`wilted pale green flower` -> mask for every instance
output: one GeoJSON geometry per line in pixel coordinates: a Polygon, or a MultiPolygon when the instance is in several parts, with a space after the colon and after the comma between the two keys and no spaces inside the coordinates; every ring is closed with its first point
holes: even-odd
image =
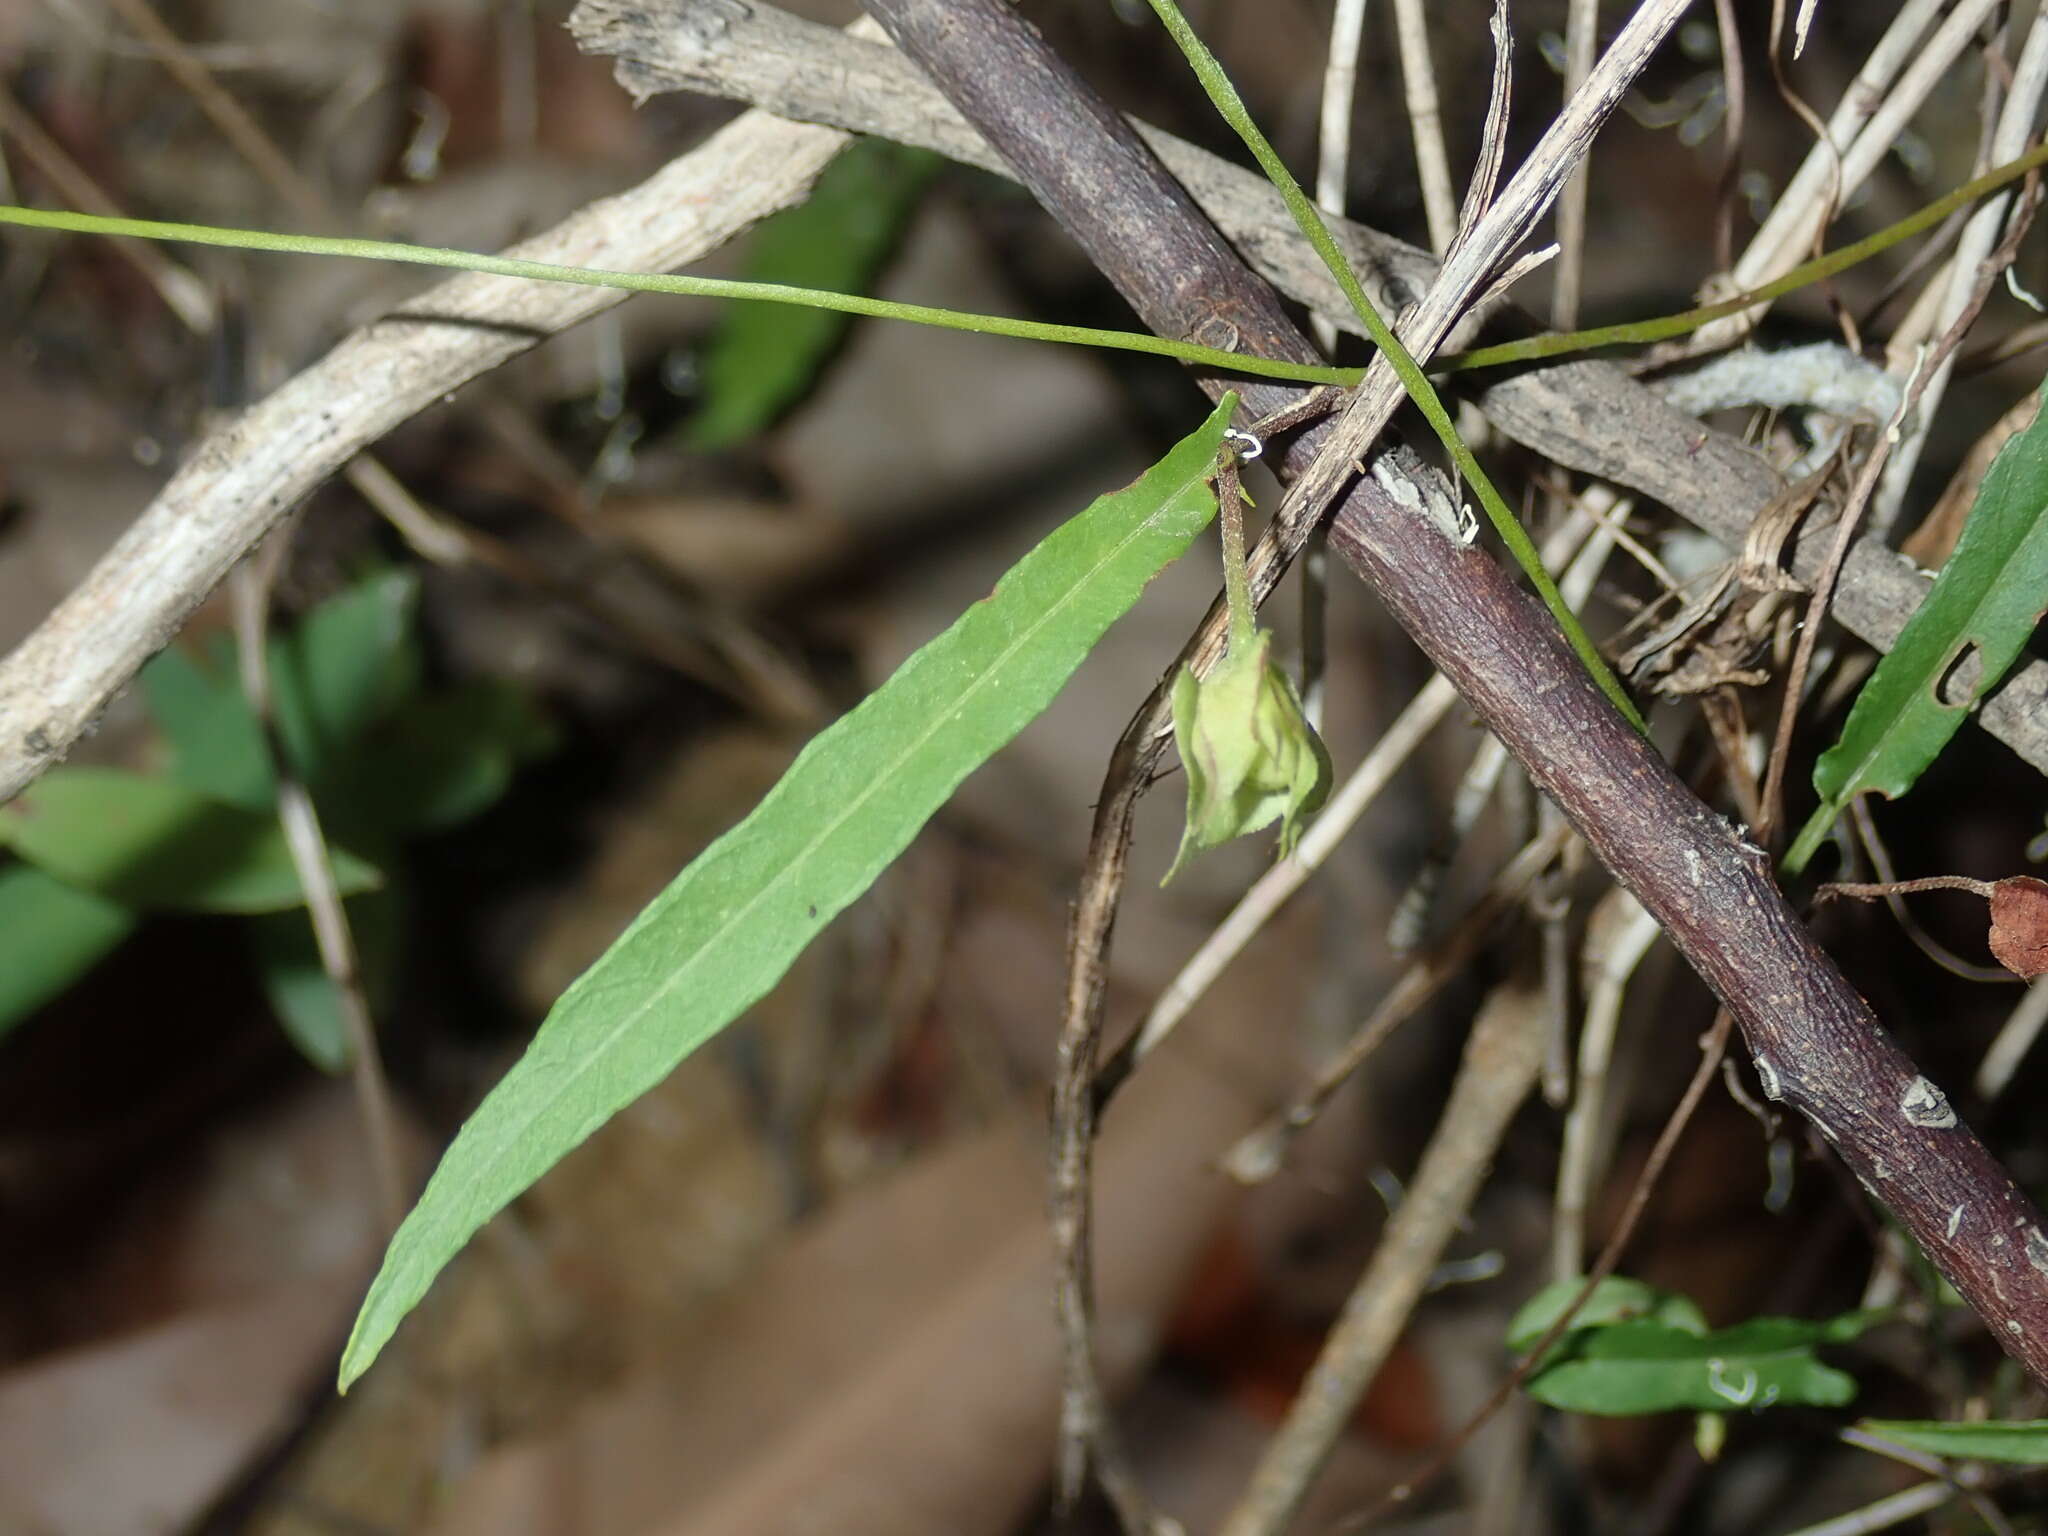
{"type": "Polygon", "coordinates": [[[1176,860],[1163,881],[1171,879],[1193,855],[1281,820],[1280,854],[1290,853],[1307,819],[1321,806],[1328,790],[1332,767],[1325,747],[1306,719],[1292,682],[1270,656],[1271,633],[1239,630],[1228,652],[1204,680],[1184,666],[1175,683],[1171,699],[1176,741],[1189,784],[1185,828],[1176,860]]]}

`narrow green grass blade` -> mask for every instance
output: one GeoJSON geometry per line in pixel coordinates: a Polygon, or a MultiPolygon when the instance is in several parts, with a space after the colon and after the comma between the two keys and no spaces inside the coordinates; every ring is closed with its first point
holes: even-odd
{"type": "Polygon", "coordinates": [[[558,1001],[527,1051],[460,1132],[391,1244],[340,1364],[343,1390],[364,1372],[440,1270],[481,1225],[602,1124],[768,991],[818,931],[871,884],[962,781],[1047,706],[1095,643],[1158,571],[1183,551],[1215,512],[1210,476],[1235,399],[1227,396],[1211,417],[1133,485],[1102,498],[1045,539],[949,629],[914,655],[874,694],[811,742],[757,809],[692,863],[558,1001]]]}
{"type": "Polygon", "coordinates": [[[1816,763],[1813,782],[1822,802],[1785,856],[1784,870],[1792,875],[1801,871],[1849,800],[1869,790],[1895,799],[1905,794],[1951,739],[1971,710],[2016,661],[2048,605],[2048,410],[2003,447],[1985,478],[1955,549],[1923,602],[1857,696],[1839,739],[1816,763]],[[1973,657],[1982,669],[1967,697],[1953,696],[1958,665],[1973,657]]]}
{"type": "Polygon", "coordinates": [[[2036,1466],[2048,1465],[2048,1420],[1975,1422],[1862,1420],[1856,1427],[1892,1444],[1946,1458],[2007,1463],[2036,1466]]]}

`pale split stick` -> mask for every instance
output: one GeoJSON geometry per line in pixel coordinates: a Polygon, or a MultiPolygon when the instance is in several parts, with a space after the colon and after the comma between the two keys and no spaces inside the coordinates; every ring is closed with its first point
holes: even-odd
{"type": "MultiPolygon", "coordinates": [[[[387,317],[352,332],[323,359],[203,442],[131,528],[30,638],[0,663],[0,802],[12,797],[88,730],[104,704],[169,637],[234,563],[303,498],[369,443],[460,386],[546,338],[624,300],[618,291],[525,282],[471,274],[438,284],[387,317]]],[[[848,139],[843,133],[748,112],[638,186],[590,205],[513,252],[529,259],[618,270],[664,270],[701,258],[762,218],[799,200],[848,139]]]]}
{"type": "Polygon", "coordinates": [[[1592,1185],[1598,1176],[1607,1117],[1607,1087],[1623,999],[1628,982],[1662,929],[1627,889],[1615,885],[1599,900],[1589,918],[1581,952],[1586,1002],[1578,1044],[1576,1090],[1564,1127],[1556,1186],[1552,1249],[1552,1280],[1572,1279],[1584,1273],[1585,1221],[1592,1185]]]}
{"type": "Polygon", "coordinates": [[[1279,1430],[1266,1447],[1243,1496],[1221,1526],[1222,1536],[1273,1536],[1288,1526],[1335,1442],[1394,1345],[1485,1178],[1509,1124],[1533,1087],[1541,1055],[1541,998],[1532,988],[1509,983],[1493,990],[1473,1024],[1452,1089],[1405,1197],[1389,1219],[1370,1263],[1360,1278],[1279,1430]]]}
{"type": "Polygon", "coordinates": [[[1452,186],[1423,0],[1394,0],[1406,103],[1432,250],[1442,257],[1457,234],[1457,203],[1452,186]]]}
{"type": "MultiPolygon", "coordinates": [[[[1816,144],[1738,261],[1726,287],[1730,294],[1756,287],[1795,267],[1840,203],[1870,175],[1999,0],[1962,0],[1916,53],[1921,34],[1940,9],[1939,0],[1909,0],[1870,56],[1829,121],[1829,140],[1816,144]]],[[[1706,350],[1725,345],[1754,325],[1766,305],[1702,326],[1687,350],[1706,350]]]]}
{"type": "MultiPolygon", "coordinates": [[[[1350,141],[1358,63],[1367,0],[1337,0],[1332,21],[1319,115],[1318,165],[1315,190],[1316,203],[1325,212],[1342,219],[1346,212],[1350,141]]],[[[1327,354],[1333,349],[1339,328],[1329,319],[1319,314],[1311,317],[1315,339],[1327,354]]]]}
{"type": "MultiPolygon", "coordinates": [[[[1344,218],[1347,196],[1351,125],[1366,0],[1338,0],[1332,22],[1320,110],[1316,197],[1319,206],[1336,220],[1344,218]]],[[[1329,556],[1326,541],[1318,535],[1303,548],[1301,559],[1301,699],[1303,712],[1312,729],[1322,729],[1325,703],[1327,599],[1329,556]]],[[[1309,318],[1314,339],[1325,354],[1334,358],[1339,329],[1331,318],[1313,312],[1309,318]]]]}
{"type": "Polygon", "coordinates": [[[1983,1057],[1975,1081],[1976,1092],[1988,1103],[2002,1095],[2022,1060],[2038,1039],[2048,1019],[2048,976],[2034,980],[2011,1013],[1983,1057]]]}
{"type": "MultiPolygon", "coordinates": [[[[1935,278],[1942,295],[1932,334],[1943,335],[1977,302],[1978,270],[1998,244],[2016,193],[2009,191],[1988,198],[1969,218],[1945,269],[1947,282],[1935,278]]],[[[2023,47],[1986,156],[1989,166],[2006,162],[2025,151],[2048,86],[2048,8],[2037,12],[2023,47]]],[[[1952,349],[1935,367],[1923,385],[1914,418],[1883,471],[1871,509],[1867,533],[1883,540],[1897,521],[1958,355],[1952,349]]]]}
{"type": "Polygon", "coordinates": [[[304,899],[322,968],[332,992],[348,1045],[354,1097],[363,1126],[378,1213],[385,1236],[395,1231],[405,1212],[410,1183],[354,939],[333,870],[330,847],[310,792],[295,770],[278,734],[268,654],[269,599],[290,544],[287,527],[236,569],[230,588],[243,691],[261,731],[277,789],[277,816],[304,899]]]}
{"type": "MultiPolygon", "coordinates": [[[[1563,332],[1578,328],[1589,181],[1589,155],[1574,171],[1557,200],[1556,221],[1560,259],[1555,273],[1551,312],[1552,328],[1563,332]]],[[[1567,98],[1582,86],[1591,69],[1595,52],[1598,0],[1571,0],[1567,20],[1564,89],[1567,98]]]]}

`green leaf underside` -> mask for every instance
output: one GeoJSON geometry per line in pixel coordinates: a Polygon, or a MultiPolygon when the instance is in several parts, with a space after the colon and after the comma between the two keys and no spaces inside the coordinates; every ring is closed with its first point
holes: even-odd
{"type": "Polygon", "coordinates": [[[1184,550],[1215,513],[1209,478],[1235,398],[1227,396],[1210,418],[1134,484],[1104,497],[1050,535],[948,630],[907,660],[881,688],[811,742],[755,811],[697,858],[558,1001],[528,1050],[459,1133],[388,1251],[343,1355],[339,1381],[345,1390],[368,1366],[441,1269],[480,1226],[587,1136],[770,989],[818,930],[869,886],[964,779],[1043,710],[1109,625],[1132,605],[1154,575],[1184,550]]]}
{"type": "Polygon", "coordinates": [[[1819,1343],[1840,1342],[1846,1329],[1840,1320],[1816,1323],[1795,1319],[1765,1318],[1704,1335],[1651,1321],[1629,1321],[1568,1334],[1558,1347],[1558,1359],[1531,1375],[1526,1390],[1541,1403],[1570,1411],[1614,1416],[1673,1411],[1729,1412],[1792,1404],[1839,1406],[1854,1398],[1855,1379],[1819,1361],[1812,1352],[1819,1343]]]}
{"type": "MultiPolygon", "coordinates": [[[[939,159],[938,155],[881,140],[861,139],[828,165],[808,199],[758,225],[750,242],[745,276],[748,280],[844,293],[865,293],[895,245],[939,159]]],[[[702,365],[703,407],[688,425],[690,446],[710,450],[745,439],[770,426],[785,409],[802,397],[853,319],[844,312],[791,305],[740,304],[724,315],[702,365]]]]}
{"type": "Polygon", "coordinates": [[[1821,803],[1784,859],[1787,872],[1799,873],[1851,798],[1870,790],[1894,799],[1905,794],[1946,745],[1972,709],[2016,661],[2048,605],[2048,429],[2048,410],[2003,447],[1986,475],[1954,550],[1925,598],[1859,693],[1836,743],[1819,757],[1812,778],[1821,803]],[[1970,698],[1944,703],[1941,693],[1959,661],[1974,654],[1982,668],[1970,698]]]}
{"type": "Polygon", "coordinates": [[[64,883],[26,862],[0,866],[0,1036],[69,986],[121,942],[134,927],[135,915],[127,907],[64,883]]]}
{"type": "MultiPolygon", "coordinates": [[[[60,880],[123,905],[149,909],[241,913],[282,910],[302,903],[301,887],[275,816],[212,800],[182,785],[109,768],[54,769],[0,811],[0,842],[60,880]]],[[[377,870],[338,846],[331,851],[334,877],[344,895],[371,888],[380,881],[377,870]]]]}
{"type": "Polygon", "coordinates": [[[1965,1423],[1938,1421],[1898,1421],[1864,1420],[1856,1427],[1881,1439],[1906,1448],[1946,1458],[2032,1465],[2048,1465],[2048,1420],[1965,1423]]]}

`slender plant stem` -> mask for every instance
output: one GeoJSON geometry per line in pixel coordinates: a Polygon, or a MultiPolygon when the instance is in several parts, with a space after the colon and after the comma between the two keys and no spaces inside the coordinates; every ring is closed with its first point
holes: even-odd
{"type": "Polygon", "coordinates": [[[464,270],[493,275],[639,292],[785,303],[983,334],[1150,353],[1219,370],[1290,381],[1350,385],[1361,377],[1361,370],[1292,363],[1140,333],[1037,322],[791,286],[673,274],[614,272],[448,249],[363,239],[320,237],[159,221],[118,218],[0,205],[0,223],[74,233],[192,243],[238,249],[386,261],[464,270]]]}
{"type": "MultiPolygon", "coordinates": [[[[61,232],[285,253],[388,261],[627,291],[786,303],[1020,339],[1135,351],[1277,380],[1356,386],[1365,370],[1297,363],[1132,332],[1062,325],[901,303],[822,290],[675,274],[617,272],[385,241],[281,234],[275,232],[103,216],[0,204],[0,223],[61,232]]],[[[1433,359],[1431,370],[1449,374],[1541,360],[1604,348],[1670,339],[1844,271],[1941,222],[1956,211],[2048,163],[2048,142],[1956,189],[1885,229],[1803,264],[1769,283],[1721,302],[1662,317],[1570,332],[1549,333],[1433,359]]],[[[1333,242],[1312,241],[1349,293],[1358,284],[1333,242]]],[[[1379,318],[1360,288],[1353,302],[1370,333],[1379,318]]],[[[1461,463],[1459,469],[1478,490],[1484,477],[1461,463]]],[[[1388,348],[1389,361],[1411,356],[1388,348]]],[[[1329,234],[1303,197],[1317,228],[1329,234]]]]}

